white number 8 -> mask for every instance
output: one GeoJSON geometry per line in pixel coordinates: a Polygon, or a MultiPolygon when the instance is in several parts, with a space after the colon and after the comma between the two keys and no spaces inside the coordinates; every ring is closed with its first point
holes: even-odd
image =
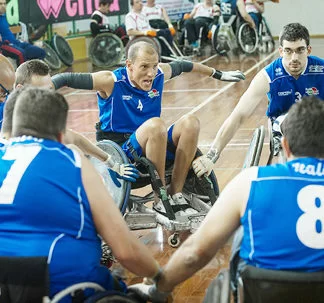
{"type": "Polygon", "coordinates": [[[300,208],[304,213],[299,218],[296,225],[296,229],[297,235],[300,241],[306,246],[316,249],[324,249],[324,186],[316,185],[309,185],[300,190],[297,196],[297,203],[300,208]],[[321,230],[317,231],[316,226],[317,222],[320,224],[321,230]]]}

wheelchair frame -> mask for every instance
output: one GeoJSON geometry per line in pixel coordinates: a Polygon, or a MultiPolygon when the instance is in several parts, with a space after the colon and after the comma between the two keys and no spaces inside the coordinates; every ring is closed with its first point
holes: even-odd
{"type": "MultiPolygon", "coordinates": [[[[200,194],[198,189],[196,192],[185,187],[183,193],[186,198],[190,200],[189,204],[197,210],[197,214],[181,216],[175,216],[172,209],[169,217],[162,215],[143,204],[153,201],[154,195],[153,191],[143,197],[141,196],[130,194],[130,183],[120,180],[124,194],[115,195],[121,192],[112,181],[104,164],[91,156],[91,160],[105,181],[106,185],[120,209],[130,229],[137,229],[156,228],[158,223],[163,226],[168,230],[174,233],[169,237],[168,242],[172,247],[176,247],[180,245],[179,232],[187,230],[194,233],[215,201],[207,202],[209,196],[200,194]]],[[[113,160],[122,163],[129,163],[128,159],[119,145],[112,141],[108,140],[104,140],[97,143],[99,147],[113,156],[113,160]]],[[[153,188],[159,195],[159,191],[166,190],[160,187],[154,178],[158,175],[154,166],[147,164],[149,167],[149,173],[142,174],[142,176],[153,181],[153,188]]],[[[209,185],[215,196],[215,200],[217,199],[219,192],[216,175],[212,172],[209,185]]],[[[169,216],[168,206],[171,207],[165,193],[161,198],[169,216]]],[[[171,175],[171,169],[166,169],[166,180],[170,179],[171,175]]],[[[194,172],[188,175],[187,180],[195,178],[194,172]]],[[[197,189],[199,184],[192,183],[197,189]]],[[[145,186],[151,183],[146,183],[145,186]]]]}

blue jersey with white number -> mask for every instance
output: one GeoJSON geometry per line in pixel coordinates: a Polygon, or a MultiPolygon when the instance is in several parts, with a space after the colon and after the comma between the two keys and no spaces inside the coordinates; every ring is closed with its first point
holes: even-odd
{"type": "Polygon", "coordinates": [[[250,193],[245,213],[241,219],[244,230],[244,235],[240,255],[248,264],[258,267],[270,269],[283,270],[317,271],[324,270],[324,161],[313,158],[300,158],[283,164],[280,164],[258,168],[258,178],[252,182],[250,193]]]}
{"type": "Polygon", "coordinates": [[[223,16],[225,20],[232,15],[236,15],[237,13],[237,0],[221,0],[220,7],[222,16],[223,16]]]}
{"type": "Polygon", "coordinates": [[[287,112],[292,105],[300,100],[304,96],[314,95],[324,100],[324,60],[314,56],[308,56],[308,60],[306,68],[302,74],[296,79],[286,71],[282,63],[282,58],[277,59],[266,67],[265,69],[270,85],[270,90],[268,93],[269,105],[266,113],[268,117],[275,118],[287,112]]]}
{"type": "Polygon", "coordinates": [[[50,274],[50,285],[51,295],[75,283],[90,281],[98,283],[108,289],[113,289],[113,284],[109,270],[100,265],[101,253],[101,241],[98,236],[93,220],[89,203],[81,178],[81,160],[79,154],[54,141],[25,137],[16,138],[0,149],[0,256],[47,256],[50,274]]]}
{"type": "Polygon", "coordinates": [[[104,99],[98,93],[99,117],[101,124],[101,129],[106,132],[132,133],[147,120],[154,117],[160,117],[161,113],[161,106],[162,94],[164,83],[164,73],[159,69],[153,82],[152,89],[148,91],[141,90],[135,87],[130,81],[126,67],[122,67],[114,71],[113,73],[115,80],[113,92],[108,98],[104,99]]]}

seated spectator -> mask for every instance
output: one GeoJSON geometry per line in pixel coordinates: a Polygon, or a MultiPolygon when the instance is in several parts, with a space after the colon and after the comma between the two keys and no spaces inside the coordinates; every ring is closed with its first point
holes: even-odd
{"type": "Polygon", "coordinates": [[[6,14],[6,0],[0,0],[0,48],[3,54],[3,55],[14,58],[16,61],[18,66],[24,62],[31,59],[44,59],[46,55],[45,51],[41,48],[26,42],[22,42],[16,39],[12,32],[10,30],[9,25],[7,21],[6,14]]]}
{"type": "Polygon", "coordinates": [[[169,28],[172,35],[174,36],[175,34],[175,30],[166,11],[161,5],[155,4],[155,0],[147,0],[147,1],[146,5],[144,5],[142,10],[142,14],[145,15],[150,24],[151,27],[157,29],[162,29],[169,28]]]}
{"type": "Polygon", "coordinates": [[[15,73],[14,68],[10,62],[6,57],[1,54],[0,55],[0,71],[1,69],[0,78],[0,130],[1,130],[3,119],[3,111],[5,103],[6,100],[10,92],[13,88],[15,76],[15,73]]]}
{"type": "MultiPolygon", "coordinates": [[[[142,0],[129,0],[132,7],[132,10],[126,15],[125,20],[125,24],[127,33],[131,40],[134,36],[145,36],[154,37],[161,36],[165,38],[171,47],[173,43],[173,39],[169,29],[161,29],[155,30],[150,26],[149,21],[146,17],[142,12],[143,5],[142,0]]],[[[171,52],[167,46],[161,41],[162,54],[165,56],[170,56],[171,52]]]]}
{"type": "Polygon", "coordinates": [[[99,3],[99,8],[92,13],[90,26],[91,32],[94,37],[100,33],[106,32],[110,32],[111,31],[109,25],[109,20],[107,16],[110,6],[113,2],[113,0],[100,0],[99,3]]]}
{"type": "Polygon", "coordinates": [[[184,24],[187,34],[188,43],[195,47],[199,46],[198,45],[198,41],[200,34],[200,29],[203,28],[202,39],[206,40],[207,38],[208,31],[214,23],[218,23],[218,18],[220,14],[220,6],[213,4],[213,0],[204,0],[203,4],[202,2],[195,5],[192,11],[189,15],[185,14],[185,20],[184,24]]]}
{"type": "Polygon", "coordinates": [[[101,249],[101,239],[108,243],[114,255],[124,267],[139,276],[156,276],[160,268],[146,247],[131,234],[125,222],[95,169],[89,161],[75,150],[68,148],[61,143],[65,135],[68,105],[63,96],[51,91],[33,88],[27,88],[18,96],[13,115],[12,140],[0,150],[0,181],[2,185],[0,189],[0,240],[2,244],[0,248],[0,256],[44,256],[48,258],[50,281],[50,298],[70,285],[81,282],[96,282],[108,290],[115,289],[126,292],[126,285],[121,281],[116,281],[107,268],[100,265],[101,249]]]}
{"type": "Polygon", "coordinates": [[[241,225],[243,226],[243,238],[240,251],[240,256],[242,260],[239,270],[246,264],[267,269],[311,272],[324,271],[324,244],[322,239],[321,218],[321,210],[323,206],[324,170],[324,133],[323,129],[324,113],[324,102],[316,97],[312,96],[304,98],[292,106],[287,117],[283,123],[283,147],[288,159],[288,163],[261,167],[252,167],[243,171],[228,184],[196,232],[188,238],[172,256],[153,285],[138,284],[132,287],[148,299],[153,297],[155,302],[163,302],[174,288],[178,284],[187,279],[204,266],[214,257],[218,249],[226,243],[234,231],[241,225]]]}

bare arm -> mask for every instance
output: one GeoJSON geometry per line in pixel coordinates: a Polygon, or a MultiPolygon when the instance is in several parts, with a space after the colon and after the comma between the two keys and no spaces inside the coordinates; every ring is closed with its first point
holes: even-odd
{"type": "Polygon", "coordinates": [[[73,144],[77,146],[84,154],[93,156],[100,160],[104,162],[107,160],[109,155],[101,149],[94,144],[84,136],[70,129],[67,129],[64,138],[63,143],[66,144],[73,144]]]}
{"type": "Polygon", "coordinates": [[[163,18],[169,26],[171,25],[172,27],[172,24],[168,15],[165,9],[162,7],[162,12],[163,18]]]}
{"type": "Polygon", "coordinates": [[[269,84],[263,69],[255,77],[246,91],[242,96],[239,101],[232,113],[225,121],[219,130],[212,144],[211,149],[216,149],[220,153],[233,137],[236,132],[239,128],[242,123],[251,115],[270,89],[269,84]]]}
{"type": "Polygon", "coordinates": [[[225,188],[197,231],[186,240],[183,244],[173,255],[163,270],[162,276],[157,285],[159,291],[170,292],[175,286],[188,278],[208,263],[215,255],[218,249],[224,245],[231,235],[240,225],[240,218],[244,213],[249,194],[252,179],[254,179],[257,173],[257,168],[253,167],[242,172],[231,181],[225,188]]]}
{"type": "Polygon", "coordinates": [[[237,7],[239,11],[239,12],[242,17],[250,26],[250,27],[254,28],[256,27],[254,22],[252,18],[247,12],[245,6],[245,4],[243,0],[237,0],[237,7]]]}
{"type": "Polygon", "coordinates": [[[264,12],[264,5],[263,3],[259,3],[259,1],[254,0],[252,1],[254,6],[255,6],[259,13],[263,14],[264,12]]]}
{"type": "Polygon", "coordinates": [[[82,181],[89,201],[94,222],[95,225],[99,234],[112,250],[113,254],[123,266],[135,274],[143,277],[145,276],[154,277],[158,270],[158,265],[147,247],[131,234],[119,210],[104,185],[101,178],[87,159],[82,155],[82,181]]]}
{"type": "Polygon", "coordinates": [[[110,96],[114,88],[114,80],[113,73],[109,71],[98,71],[100,72],[92,73],[93,83],[93,89],[99,92],[102,97],[106,98],[110,96]]]}

